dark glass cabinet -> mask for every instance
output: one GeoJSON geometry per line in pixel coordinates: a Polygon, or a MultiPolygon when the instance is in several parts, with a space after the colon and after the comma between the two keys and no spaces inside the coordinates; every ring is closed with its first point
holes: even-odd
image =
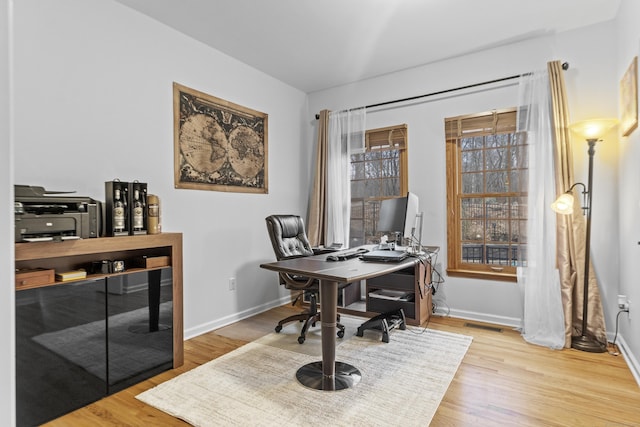
{"type": "Polygon", "coordinates": [[[106,344],[104,278],[94,281],[78,282],[25,290],[16,292],[16,413],[18,427],[38,425],[103,397],[106,392],[106,377],[91,372],[91,367],[106,367],[106,344]],[[92,338],[79,341],[73,333],[84,328],[84,335],[92,338]],[[70,359],[77,357],[92,361],[86,363],[86,368],[70,359]]]}
{"type": "Polygon", "coordinates": [[[173,360],[171,267],[156,269],[19,291],[16,294],[16,358],[17,424],[21,426],[37,425],[74,410],[172,367],[173,360]]]}
{"type": "Polygon", "coordinates": [[[86,239],[74,242],[16,244],[16,269],[24,270],[47,268],[64,271],[87,266],[99,259],[122,259],[127,267],[124,272],[108,274],[90,274],[84,279],[65,282],[56,281],[32,286],[22,286],[16,275],[15,311],[16,375],[16,421],[18,426],[33,426],[40,425],[183,363],[182,298],[182,235],[178,233],[165,233],[160,235],[86,239]],[[143,265],[150,260],[162,260],[162,265],[143,265]]]}

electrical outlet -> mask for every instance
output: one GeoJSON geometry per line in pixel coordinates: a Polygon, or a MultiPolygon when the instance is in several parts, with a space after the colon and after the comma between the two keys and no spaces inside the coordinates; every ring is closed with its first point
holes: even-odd
{"type": "Polygon", "coordinates": [[[236,281],[235,277],[231,277],[230,279],[229,277],[228,287],[229,285],[229,290],[232,291],[236,290],[236,281]]]}
{"type": "Polygon", "coordinates": [[[627,300],[627,311],[628,319],[631,319],[631,301],[629,300],[627,300]]]}
{"type": "Polygon", "coordinates": [[[618,295],[618,307],[620,310],[624,310],[628,308],[628,301],[626,295],[618,295]]]}

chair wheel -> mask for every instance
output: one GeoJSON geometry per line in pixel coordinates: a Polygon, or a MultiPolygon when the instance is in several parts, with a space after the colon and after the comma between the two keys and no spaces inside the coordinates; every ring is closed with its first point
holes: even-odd
{"type": "Polygon", "coordinates": [[[275,332],[278,333],[282,330],[282,326],[281,325],[277,325],[275,328],[275,332]]]}
{"type": "Polygon", "coordinates": [[[344,336],[344,332],[345,331],[341,330],[337,332],[337,336],[340,338],[343,338],[344,336]]]}
{"type": "Polygon", "coordinates": [[[301,336],[299,338],[298,336],[298,340],[297,338],[299,344],[303,344],[305,341],[305,337],[301,336]]]}

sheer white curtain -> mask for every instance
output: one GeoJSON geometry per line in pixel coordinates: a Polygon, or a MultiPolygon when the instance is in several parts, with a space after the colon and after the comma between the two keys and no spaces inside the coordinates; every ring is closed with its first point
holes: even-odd
{"type": "Polygon", "coordinates": [[[326,244],[337,242],[342,243],[345,247],[349,247],[350,227],[351,189],[350,178],[350,153],[364,149],[364,141],[366,129],[366,108],[329,113],[328,134],[327,167],[327,221],[326,244]]]}
{"type": "Polygon", "coordinates": [[[523,294],[524,308],[522,334],[527,342],[557,349],[563,348],[565,343],[564,330],[564,319],[559,272],[556,266],[556,215],[550,207],[556,196],[554,164],[554,144],[552,128],[552,106],[548,71],[544,69],[521,77],[519,86],[518,133],[521,137],[525,134],[528,145],[528,181],[527,185],[528,197],[526,241],[526,262],[518,270],[518,284],[523,294]]]}

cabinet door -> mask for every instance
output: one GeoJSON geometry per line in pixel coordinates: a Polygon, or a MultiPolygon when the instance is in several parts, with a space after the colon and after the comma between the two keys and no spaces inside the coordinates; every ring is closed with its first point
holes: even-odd
{"type": "Polygon", "coordinates": [[[173,345],[172,268],[157,269],[107,277],[107,331],[108,377],[109,393],[115,392],[172,367],[173,363],[173,345]]]}
{"type": "Polygon", "coordinates": [[[18,426],[37,425],[86,405],[103,397],[106,391],[105,279],[75,282],[19,291],[16,292],[16,413],[18,426]]]}

